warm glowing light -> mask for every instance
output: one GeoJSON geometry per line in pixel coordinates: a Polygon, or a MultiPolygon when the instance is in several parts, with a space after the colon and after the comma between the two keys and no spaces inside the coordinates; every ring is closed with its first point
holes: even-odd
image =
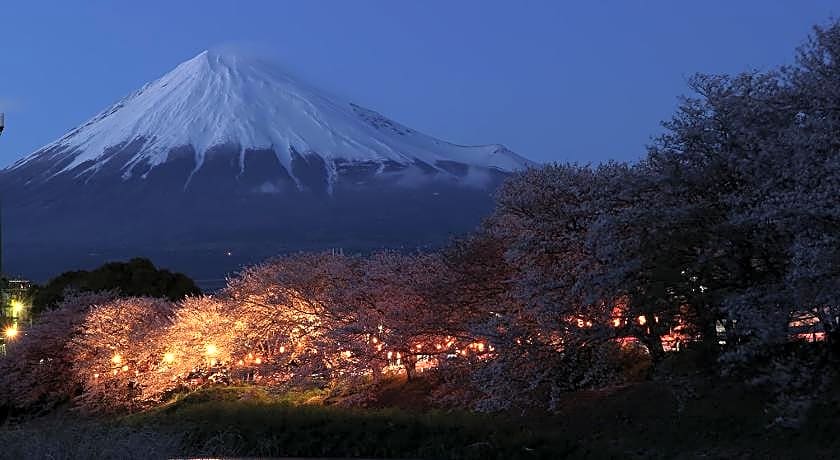
{"type": "Polygon", "coordinates": [[[121,369],[123,372],[124,370],[124,372],[129,370],[129,366],[128,365],[124,365],[121,369]]]}
{"type": "Polygon", "coordinates": [[[477,350],[480,352],[484,352],[485,347],[484,343],[479,342],[478,344],[477,342],[477,350]]]}
{"type": "Polygon", "coordinates": [[[175,357],[174,353],[168,352],[164,354],[164,360],[167,364],[171,364],[174,362],[175,358],[175,357]]]}
{"type": "Polygon", "coordinates": [[[392,359],[393,353],[390,351],[388,351],[387,354],[387,358],[388,360],[392,359]]]}
{"type": "Polygon", "coordinates": [[[621,320],[620,318],[616,318],[612,320],[612,323],[614,327],[619,327],[621,324],[621,320]]]}
{"type": "Polygon", "coordinates": [[[13,300],[11,303],[12,311],[15,316],[19,315],[23,310],[25,306],[21,301],[17,300],[13,300]]]}
{"type": "Polygon", "coordinates": [[[256,358],[254,362],[256,363],[254,364],[260,365],[258,364],[262,364],[262,362],[261,358],[256,358]]]}
{"type": "Polygon", "coordinates": [[[379,340],[375,337],[372,338],[372,343],[376,344],[378,341],[379,340]]]}
{"type": "Polygon", "coordinates": [[[244,360],[240,359],[238,362],[239,367],[240,366],[244,365],[244,360]]]}
{"type": "Polygon", "coordinates": [[[444,347],[440,344],[435,344],[435,348],[438,350],[440,350],[444,347]]]}
{"type": "Polygon", "coordinates": [[[5,336],[10,339],[15,338],[18,334],[19,332],[16,326],[11,326],[7,328],[6,328],[4,332],[5,336]]]}
{"type": "Polygon", "coordinates": [[[206,347],[206,354],[211,357],[215,356],[218,354],[218,350],[216,346],[213,344],[207,344],[206,347]]]}
{"type": "Polygon", "coordinates": [[[416,348],[418,351],[422,350],[422,346],[421,344],[417,344],[416,347],[416,348]]]}
{"type": "MultiPolygon", "coordinates": [[[[253,354],[251,353],[249,353],[247,357],[249,360],[253,359],[253,354]]],[[[283,352],[283,348],[281,345],[281,353],[283,352]]]]}
{"type": "Polygon", "coordinates": [[[111,362],[116,365],[119,365],[121,362],[122,364],[122,358],[120,354],[113,354],[115,355],[111,358],[111,362]]]}
{"type": "Polygon", "coordinates": [[[94,373],[93,377],[95,378],[93,379],[98,379],[99,377],[99,373],[94,373]]]}
{"type": "Polygon", "coordinates": [[[638,323],[641,325],[645,325],[647,321],[646,317],[643,315],[638,317],[638,323]]]}
{"type": "Polygon", "coordinates": [[[280,346],[279,349],[279,353],[285,353],[285,348],[284,346],[280,346]]]}

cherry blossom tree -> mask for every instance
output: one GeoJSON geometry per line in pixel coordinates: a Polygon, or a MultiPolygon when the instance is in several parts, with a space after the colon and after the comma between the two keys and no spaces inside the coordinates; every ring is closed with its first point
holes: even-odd
{"type": "Polygon", "coordinates": [[[756,363],[770,363],[762,380],[776,385],[783,400],[800,402],[814,397],[833,374],[838,353],[837,336],[840,277],[840,201],[840,153],[837,127],[840,121],[840,22],[823,27],[817,27],[811,39],[799,50],[795,63],[775,70],[734,75],[697,75],[691,82],[696,95],[685,99],[674,118],[666,124],[667,133],[656,143],[647,160],[651,174],[665,180],[662,190],[685,197],[684,203],[665,201],[658,212],[675,216],[686,215],[689,204],[701,211],[697,224],[699,238],[690,246],[695,254],[680,261],[704,293],[694,309],[707,309],[707,318],[720,318],[727,328],[727,351],[722,358],[726,370],[757,373],[756,363]],[[802,354],[789,354],[789,342],[797,337],[796,327],[805,321],[820,331],[825,346],[816,343],[809,347],[811,357],[823,354],[823,359],[803,359],[802,354]]]}
{"type": "Polygon", "coordinates": [[[388,362],[404,369],[409,380],[416,376],[418,360],[432,360],[438,362],[450,355],[469,353],[468,344],[472,342],[471,337],[466,336],[464,327],[454,327],[459,321],[453,316],[462,312],[452,305],[447,305],[444,299],[436,296],[441,290],[440,281],[448,277],[447,268],[439,254],[402,254],[394,252],[380,252],[362,261],[360,266],[361,278],[357,288],[355,313],[351,324],[343,329],[356,332],[356,342],[364,347],[354,352],[371,362],[388,362]]]}
{"type": "Polygon", "coordinates": [[[76,378],[73,369],[74,362],[72,354],[66,344],[83,332],[86,315],[93,306],[107,303],[116,296],[112,291],[99,293],[69,293],[55,309],[44,312],[31,327],[20,330],[16,337],[7,340],[6,347],[7,354],[0,362],[0,397],[5,405],[9,407],[31,410],[47,410],[72,398],[80,389],[82,382],[76,378]]]}
{"type": "Polygon", "coordinates": [[[239,346],[243,354],[257,360],[261,375],[276,383],[303,383],[315,376],[321,377],[328,373],[337,352],[334,342],[324,336],[338,321],[336,302],[336,294],[353,282],[353,259],[330,253],[301,254],[274,259],[247,269],[237,277],[230,280],[224,295],[244,323],[242,340],[239,346]]]}
{"type": "Polygon", "coordinates": [[[619,165],[608,165],[598,168],[575,165],[548,165],[542,168],[527,171],[507,182],[499,193],[496,212],[488,222],[488,231],[506,246],[502,258],[511,271],[509,285],[513,297],[502,303],[505,307],[492,312],[483,329],[494,339],[495,358],[477,372],[479,385],[489,397],[483,404],[484,408],[499,408],[514,404],[531,404],[539,402],[539,394],[555,395],[572,388],[598,385],[614,377],[595,359],[607,350],[606,344],[616,337],[611,323],[615,293],[590,282],[600,263],[589,239],[594,226],[607,211],[602,203],[601,188],[608,185],[619,165]]]}
{"type": "Polygon", "coordinates": [[[232,304],[225,300],[212,296],[187,297],[177,305],[171,324],[164,332],[160,340],[161,346],[158,352],[158,359],[163,358],[162,366],[179,381],[191,386],[215,382],[228,383],[236,377],[230,373],[237,366],[240,360],[248,359],[244,346],[247,321],[232,304]]]}
{"type": "Polygon", "coordinates": [[[162,394],[159,385],[150,385],[143,377],[164,372],[166,344],[161,342],[160,338],[171,324],[174,306],[170,301],[164,299],[144,298],[123,298],[97,305],[87,312],[80,334],[72,338],[68,344],[73,364],[72,368],[75,378],[83,383],[83,389],[75,402],[84,410],[92,412],[104,412],[122,410],[135,410],[159,402],[162,394]]]}

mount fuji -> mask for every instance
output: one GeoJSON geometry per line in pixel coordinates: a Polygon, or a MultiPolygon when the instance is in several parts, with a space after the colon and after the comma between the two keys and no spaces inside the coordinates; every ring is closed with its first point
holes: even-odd
{"type": "Polygon", "coordinates": [[[205,51],[145,86],[58,139],[0,171],[0,183],[5,215],[6,265],[14,271],[40,280],[65,269],[89,267],[110,259],[144,256],[202,279],[218,279],[240,265],[283,252],[337,248],[355,252],[385,247],[408,248],[440,245],[453,235],[471,230],[492,207],[491,193],[506,176],[533,164],[501,145],[459,146],[420,133],[361,106],[308,86],[266,61],[229,52],[205,51]]]}

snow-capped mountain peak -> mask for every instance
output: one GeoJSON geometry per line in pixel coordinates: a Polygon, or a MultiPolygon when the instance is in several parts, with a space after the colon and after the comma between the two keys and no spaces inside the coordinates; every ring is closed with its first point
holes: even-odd
{"type": "Polygon", "coordinates": [[[320,156],[328,170],[334,171],[336,163],[391,163],[409,165],[419,162],[437,169],[442,161],[509,172],[527,167],[531,163],[500,145],[458,146],[417,132],[368,109],[321,92],[293,78],[266,61],[221,51],[204,51],[160,78],[148,84],[61,138],[11,166],[12,170],[23,167],[34,161],[48,160],[54,165],[45,179],[68,173],[78,176],[94,174],[107,165],[109,170],[119,170],[123,178],[143,177],[156,167],[168,161],[174,149],[190,147],[195,155],[194,172],[200,170],[215,146],[233,146],[239,153],[239,165],[245,169],[247,151],[272,150],[280,164],[291,173],[295,153],[320,156]],[[127,145],[135,146],[128,158],[113,153],[127,145]]]}

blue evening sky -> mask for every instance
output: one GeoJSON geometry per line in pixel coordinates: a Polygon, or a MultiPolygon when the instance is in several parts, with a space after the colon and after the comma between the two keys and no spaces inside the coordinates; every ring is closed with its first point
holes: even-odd
{"type": "Polygon", "coordinates": [[[229,44],[252,46],[276,58],[288,69],[314,85],[346,97],[420,131],[460,144],[502,143],[533,160],[596,162],[608,159],[635,160],[643,154],[645,144],[674,109],[678,95],[685,93],[685,79],[694,72],[733,72],[766,68],[791,61],[794,48],[803,42],[812,27],[840,14],[840,3],[835,1],[763,0],[646,1],[474,0],[375,1],[371,0],[223,1],[5,0],[0,11],[0,111],[5,111],[7,129],[0,139],[0,167],[53,140],[137,88],[207,48],[229,44]]]}

